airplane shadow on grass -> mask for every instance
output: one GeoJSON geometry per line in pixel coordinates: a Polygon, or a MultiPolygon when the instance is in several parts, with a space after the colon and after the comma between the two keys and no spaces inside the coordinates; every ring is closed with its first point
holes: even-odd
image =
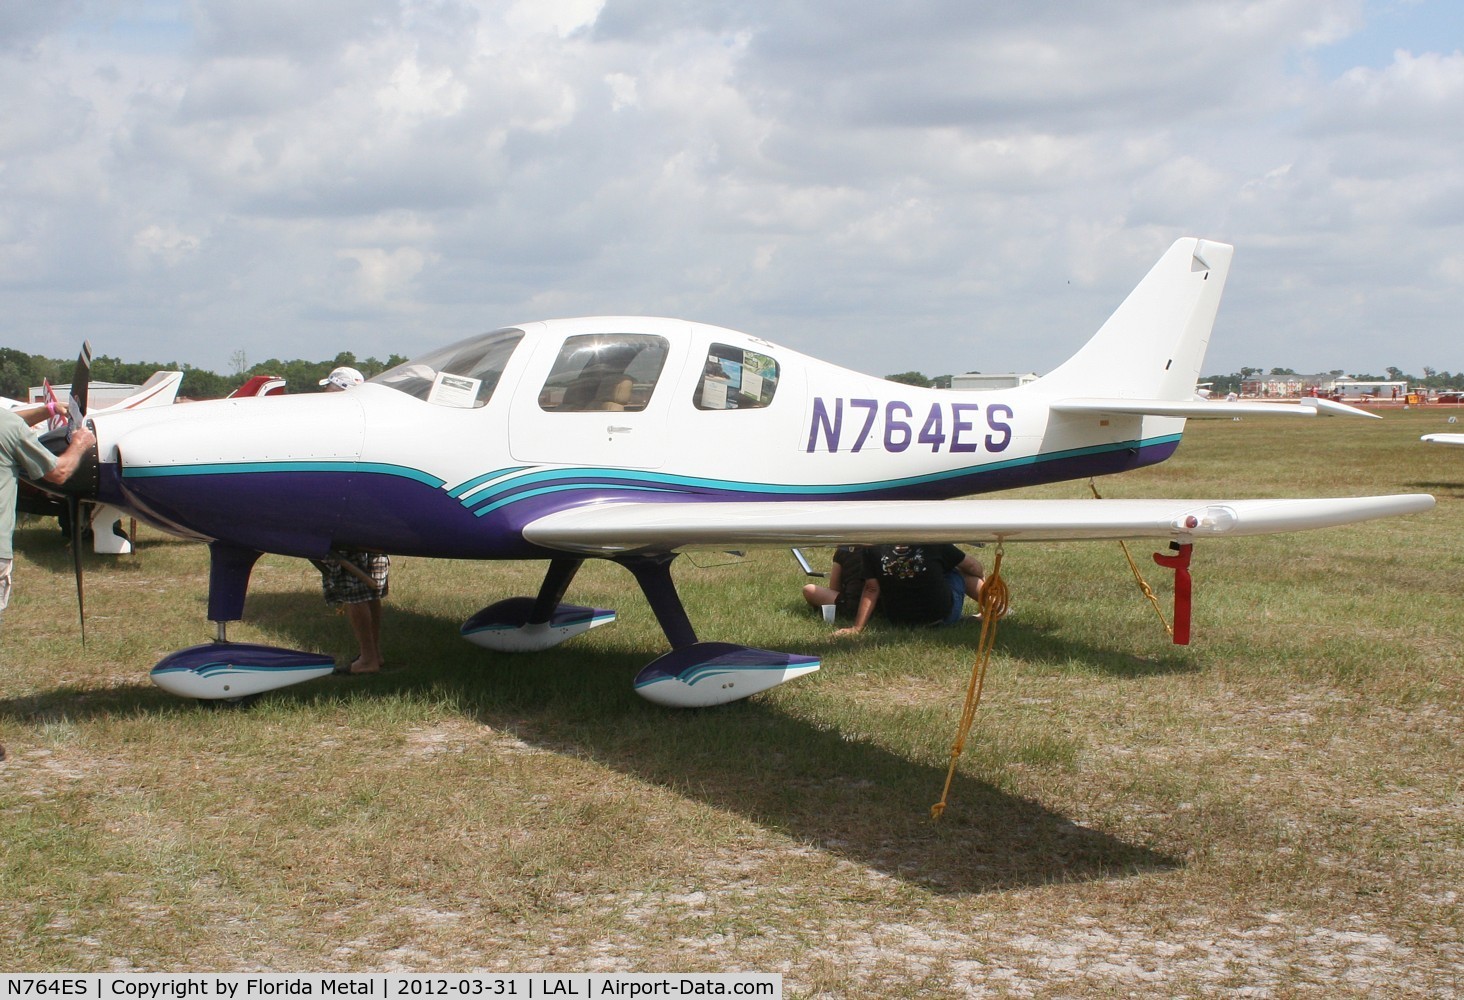
{"type": "MultiPolygon", "coordinates": [[[[1110,878],[1179,867],[1180,860],[1078,824],[1034,801],[958,772],[951,789],[949,806],[939,823],[929,820],[929,806],[941,795],[946,764],[916,762],[861,737],[791,713],[760,697],[706,710],[672,710],[647,703],[634,694],[630,680],[647,659],[646,653],[566,647],[528,655],[497,654],[470,646],[443,617],[397,607],[388,613],[386,645],[390,651],[411,649],[411,662],[392,672],[365,678],[329,678],[268,693],[263,698],[325,703],[423,691],[454,703],[468,717],[550,752],[576,754],[886,874],[942,894],[965,894],[1060,882],[1110,878]]],[[[141,681],[136,685],[90,690],[66,688],[0,703],[0,718],[18,722],[59,713],[75,719],[149,713],[178,700],[141,681]]],[[[295,593],[251,594],[248,617],[309,645],[318,643],[324,607],[295,593]]],[[[835,657],[841,645],[830,639],[823,651],[835,657]]]]}
{"type": "Polygon", "coordinates": [[[1464,498],[1464,481],[1435,481],[1433,482],[1411,482],[1403,484],[1404,488],[1432,493],[1438,496],[1457,498],[1464,498]]]}
{"type": "MultiPolygon", "coordinates": [[[[1000,622],[994,648],[997,654],[1035,664],[1063,664],[1065,668],[1077,667],[1093,674],[1132,678],[1197,672],[1202,668],[1194,655],[1166,643],[1160,653],[1141,654],[1121,647],[1099,647],[1065,638],[1059,634],[1059,621],[1050,614],[1025,606],[1021,613],[1014,613],[1000,622]]],[[[978,644],[981,622],[968,618],[956,627],[936,629],[908,629],[874,625],[866,637],[898,644],[902,637],[917,638],[924,645],[951,649],[954,660],[969,663],[978,644]]],[[[840,653],[851,648],[849,642],[826,641],[822,646],[799,651],[825,654],[836,661],[840,653]]],[[[793,617],[808,613],[806,604],[788,604],[783,610],[793,617]]],[[[966,606],[969,612],[975,605],[969,601],[966,606]]]]}

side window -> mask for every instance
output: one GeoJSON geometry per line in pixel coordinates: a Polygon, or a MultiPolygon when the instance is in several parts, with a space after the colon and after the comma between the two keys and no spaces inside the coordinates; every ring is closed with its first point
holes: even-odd
{"type": "Polygon", "coordinates": [[[779,377],[779,364],[770,356],[726,345],[713,343],[710,349],[703,372],[693,396],[693,405],[703,410],[751,409],[769,406],[774,395],[779,377]]]}
{"type": "Polygon", "coordinates": [[[465,340],[383,372],[370,380],[431,403],[450,407],[473,408],[484,406],[489,401],[514,350],[523,337],[522,330],[508,328],[465,340]]]}
{"type": "Polygon", "coordinates": [[[590,334],[567,338],[539,395],[539,407],[548,412],[624,411],[644,411],[659,378],[668,352],[668,341],[658,336],[634,334],[590,334]]]}

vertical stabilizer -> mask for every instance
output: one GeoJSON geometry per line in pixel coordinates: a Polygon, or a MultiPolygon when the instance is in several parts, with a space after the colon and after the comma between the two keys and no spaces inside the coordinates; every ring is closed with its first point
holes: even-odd
{"type": "Polygon", "coordinates": [[[1073,357],[1032,385],[1048,394],[1179,401],[1192,400],[1230,266],[1233,246],[1194,238],[1177,240],[1097,332],[1073,357]]]}

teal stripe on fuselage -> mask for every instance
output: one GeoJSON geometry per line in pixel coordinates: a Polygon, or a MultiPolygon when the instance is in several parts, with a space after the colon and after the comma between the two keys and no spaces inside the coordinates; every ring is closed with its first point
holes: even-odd
{"type": "Polygon", "coordinates": [[[122,472],[123,479],[245,474],[250,475],[295,472],[362,473],[374,475],[387,475],[410,479],[437,488],[444,486],[446,481],[421,470],[391,464],[342,461],[282,461],[278,462],[249,462],[188,465],[133,467],[124,466],[122,472]]]}
{"type": "Polygon", "coordinates": [[[481,517],[497,509],[529,498],[561,492],[589,489],[597,490],[612,489],[627,491],[672,492],[663,487],[626,483],[592,483],[574,483],[549,486],[517,493],[486,505],[474,511],[474,516],[481,517]]]}
{"type": "MultiPolygon", "coordinates": [[[[1134,441],[1100,445],[1030,456],[899,479],[849,484],[785,484],[742,482],[615,468],[591,467],[538,468],[523,475],[511,476],[492,488],[462,500],[465,506],[492,501],[475,512],[480,515],[527,497],[574,489],[635,489],[674,492],[693,490],[781,495],[814,495],[833,496],[905,489],[978,474],[984,474],[1059,461],[1177,443],[1182,435],[1174,434],[1142,442],[1134,441]],[[540,483],[557,484],[548,488],[525,489],[540,483]],[[568,478],[584,482],[563,483],[568,478]]],[[[475,478],[449,492],[459,497],[484,483],[513,470],[502,470],[475,478]]]]}
{"type": "Polygon", "coordinates": [[[449,495],[455,498],[459,498],[485,484],[521,471],[529,466],[519,466],[489,472],[469,480],[448,491],[449,495]]]}

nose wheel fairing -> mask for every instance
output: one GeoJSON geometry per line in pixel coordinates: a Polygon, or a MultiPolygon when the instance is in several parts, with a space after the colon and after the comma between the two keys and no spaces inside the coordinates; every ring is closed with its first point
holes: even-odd
{"type": "Polygon", "coordinates": [[[332,674],[335,664],[331,658],[322,654],[246,643],[212,642],[183,649],[168,655],[153,668],[150,677],[163,690],[182,697],[209,700],[243,698],[332,674]]]}
{"type": "Polygon", "coordinates": [[[183,697],[208,700],[236,700],[331,674],[335,661],[324,654],[255,644],[228,642],[225,635],[227,622],[241,621],[250,574],[261,553],[252,549],[216,542],[210,544],[210,571],[208,617],[218,625],[218,640],[175,651],[158,662],[150,673],[152,681],[165,691],[183,697]]]}

